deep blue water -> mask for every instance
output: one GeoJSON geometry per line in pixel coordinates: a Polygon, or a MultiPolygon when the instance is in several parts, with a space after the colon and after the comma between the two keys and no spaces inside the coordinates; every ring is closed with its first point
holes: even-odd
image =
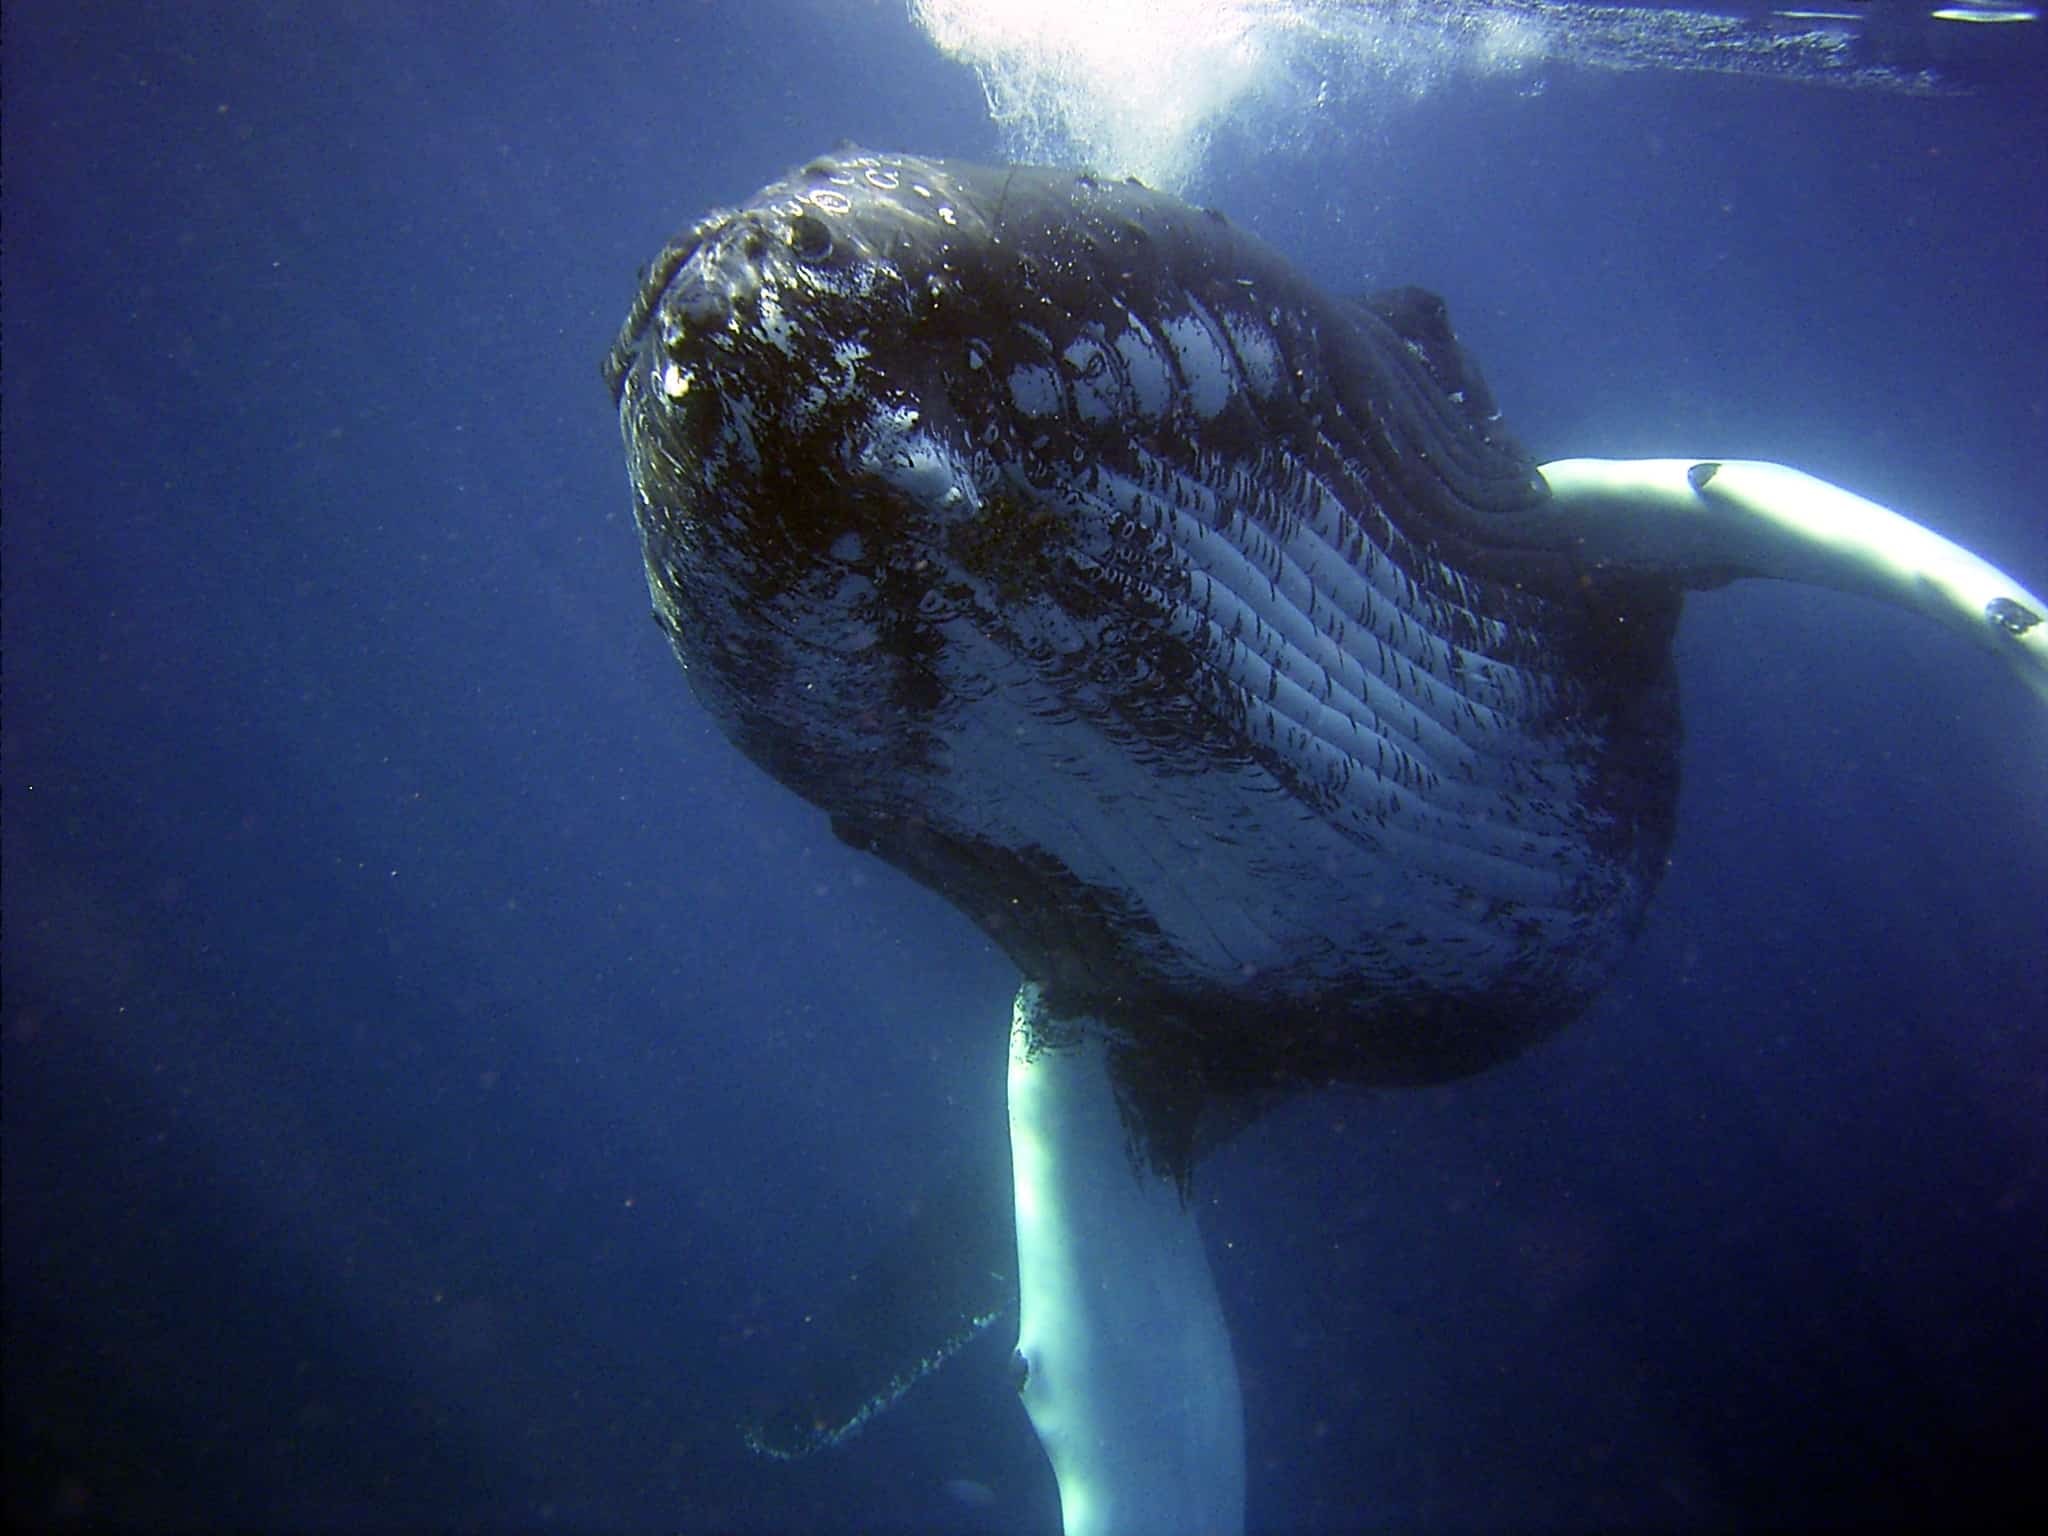
{"type": "MultiPolygon", "coordinates": [[[[787,1467],[751,1459],[733,1428],[817,1301],[892,1228],[931,1170],[1000,1123],[1010,968],[964,919],[830,837],[821,818],[740,760],[698,711],[648,616],[613,417],[596,370],[643,263],[670,232],[842,137],[941,154],[999,155],[974,77],[933,53],[890,0],[513,6],[57,5],[10,5],[4,39],[4,1211],[6,1494],[9,1523],[80,1527],[1049,1531],[1054,1487],[990,1336],[842,1451],[787,1467]]],[[[1617,986],[1560,1040],[1478,1081],[1423,1093],[1302,1100],[1228,1147],[1197,1185],[1245,1385],[1254,1530],[1968,1523],[2040,1491],[2048,1364],[2048,719],[2007,675],[1948,635],[1843,597],[1756,585],[1694,599],[1679,642],[1689,726],[1679,844],[1647,930],[1617,986]]],[[[1520,434],[1540,454],[1700,454],[1782,458],[1919,515],[2038,586],[2048,583],[2048,122],[2038,75],[1931,101],[1719,77],[1565,71],[1452,85],[1284,156],[1228,136],[1201,191],[1342,289],[1416,281],[1441,289],[1520,434]]]]}

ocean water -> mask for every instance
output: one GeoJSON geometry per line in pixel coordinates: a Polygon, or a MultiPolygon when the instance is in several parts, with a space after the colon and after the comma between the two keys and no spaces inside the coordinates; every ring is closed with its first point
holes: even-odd
{"type": "MultiPolygon", "coordinates": [[[[649,617],[614,420],[597,368],[645,262],[672,231],[838,140],[989,159],[1076,128],[1056,112],[994,123],[982,83],[890,0],[406,6],[24,3],[0,33],[5,148],[0,803],[6,1502],[10,1525],[61,1529],[1051,1531],[1052,1479],[1009,1386],[1000,1327],[842,1449],[792,1465],[752,1458],[737,1435],[815,1308],[903,1219],[936,1164],[971,1154],[1001,1122],[1009,964],[945,904],[832,840],[822,818],[741,760],[697,709],[649,617]]],[[[1253,1531],[1972,1524],[2035,1507],[2048,1389],[2048,718],[1998,666],[1945,634],[1845,597],[1753,584],[1692,599],[1678,644],[1688,723],[1679,841],[1645,934],[1612,991],[1557,1041],[1478,1080],[1424,1092],[1301,1099],[1203,1168],[1196,1193],[1244,1378],[1253,1531]]],[[[1688,453],[1784,459],[1919,516],[2040,588],[2048,579],[2048,78],[2026,46],[1955,64],[1936,94],[1683,67],[1682,48],[1627,70],[1533,46],[1505,64],[1460,30],[1406,53],[1324,43],[1191,126],[1159,164],[1339,290],[1433,286],[1537,456],[1688,453]]],[[[1567,37],[1595,8],[1521,7],[1567,37]]]]}

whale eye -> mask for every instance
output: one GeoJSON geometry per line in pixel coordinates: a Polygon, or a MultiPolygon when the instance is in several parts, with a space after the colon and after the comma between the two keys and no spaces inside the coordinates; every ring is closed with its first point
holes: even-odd
{"type": "Polygon", "coordinates": [[[813,213],[806,211],[795,216],[789,227],[789,241],[792,251],[799,260],[808,264],[820,263],[830,258],[834,248],[831,232],[824,220],[813,213]]]}

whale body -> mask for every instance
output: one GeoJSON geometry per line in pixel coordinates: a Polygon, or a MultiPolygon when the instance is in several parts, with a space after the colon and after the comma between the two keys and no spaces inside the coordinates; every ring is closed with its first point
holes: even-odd
{"type": "Polygon", "coordinates": [[[1280,1095],[1307,1085],[1432,1082],[1485,1069],[1568,1023],[1608,981],[1644,915],[1672,839],[1680,729],[1671,646],[1685,593],[1751,575],[1835,586],[1929,615],[1998,654],[2048,703],[2048,603],[1978,557],[1896,513],[1783,466],[1708,459],[1534,462],[1511,437],[1437,298],[1409,288],[1357,300],[1329,295],[1227,220],[1126,181],[849,151],[821,158],[685,231],[650,266],[605,367],[619,409],[653,607],[702,703],[754,761],[830,814],[835,832],[946,895],[1012,956],[1026,980],[1013,1011],[1008,1102],[1014,1207],[992,1226],[979,1182],[952,1186],[922,1238],[854,1290],[839,1353],[817,1362],[749,1434],[758,1450],[795,1455],[838,1440],[1018,1300],[1018,1389],[1056,1474],[1068,1533],[1241,1529],[1246,1471],[1235,1361],[1186,1193],[1199,1153],[1280,1095]]]}
{"type": "Polygon", "coordinates": [[[945,893],[1011,955],[1054,1012],[1113,1020],[1132,1080],[1173,1101],[1307,1081],[1419,1082],[1483,1068],[1568,1021],[1606,980],[1641,918],[1671,837],[1678,727],[1669,656],[1677,589],[1630,574],[1607,578],[1499,532],[1549,496],[1431,296],[1409,289],[1359,303],[1322,293],[1256,237],[1143,186],[1063,172],[848,154],[821,159],[679,237],[650,270],[611,359],[655,608],[701,699],[749,756],[831,814],[836,833],[945,893]]]}

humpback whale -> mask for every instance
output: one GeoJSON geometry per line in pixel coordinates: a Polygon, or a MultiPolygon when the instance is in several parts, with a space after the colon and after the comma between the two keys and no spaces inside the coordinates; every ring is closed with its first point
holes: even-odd
{"type": "MultiPolygon", "coordinates": [[[[604,369],[617,403],[653,607],[700,701],[748,757],[830,815],[834,833],[943,893],[1010,955],[1025,979],[1012,1013],[1009,1093],[1020,1393],[1055,1472],[1067,1531],[1240,1530],[1245,1462],[1234,1359],[1187,1195],[1201,1153],[1283,1095],[1320,1084],[1418,1085],[1485,1070],[1567,1025],[1610,978],[1651,901],[1673,831],[1680,721],[1671,645],[1686,593],[1748,576],[1825,583],[1926,613],[2000,655],[2048,701],[2048,603],[1979,558],[1886,508],[1782,466],[1713,459],[1536,462],[1515,440],[1437,298],[1416,288],[1340,299],[1224,218],[1127,181],[846,150],[817,159],[677,236],[648,269],[604,369]]],[[[985,1296],[968,1309],[968,1332],[1001,1309],[985,1296]]],[[[788,1447],[833,1427],[781,1425],[788,1447]]]]}

